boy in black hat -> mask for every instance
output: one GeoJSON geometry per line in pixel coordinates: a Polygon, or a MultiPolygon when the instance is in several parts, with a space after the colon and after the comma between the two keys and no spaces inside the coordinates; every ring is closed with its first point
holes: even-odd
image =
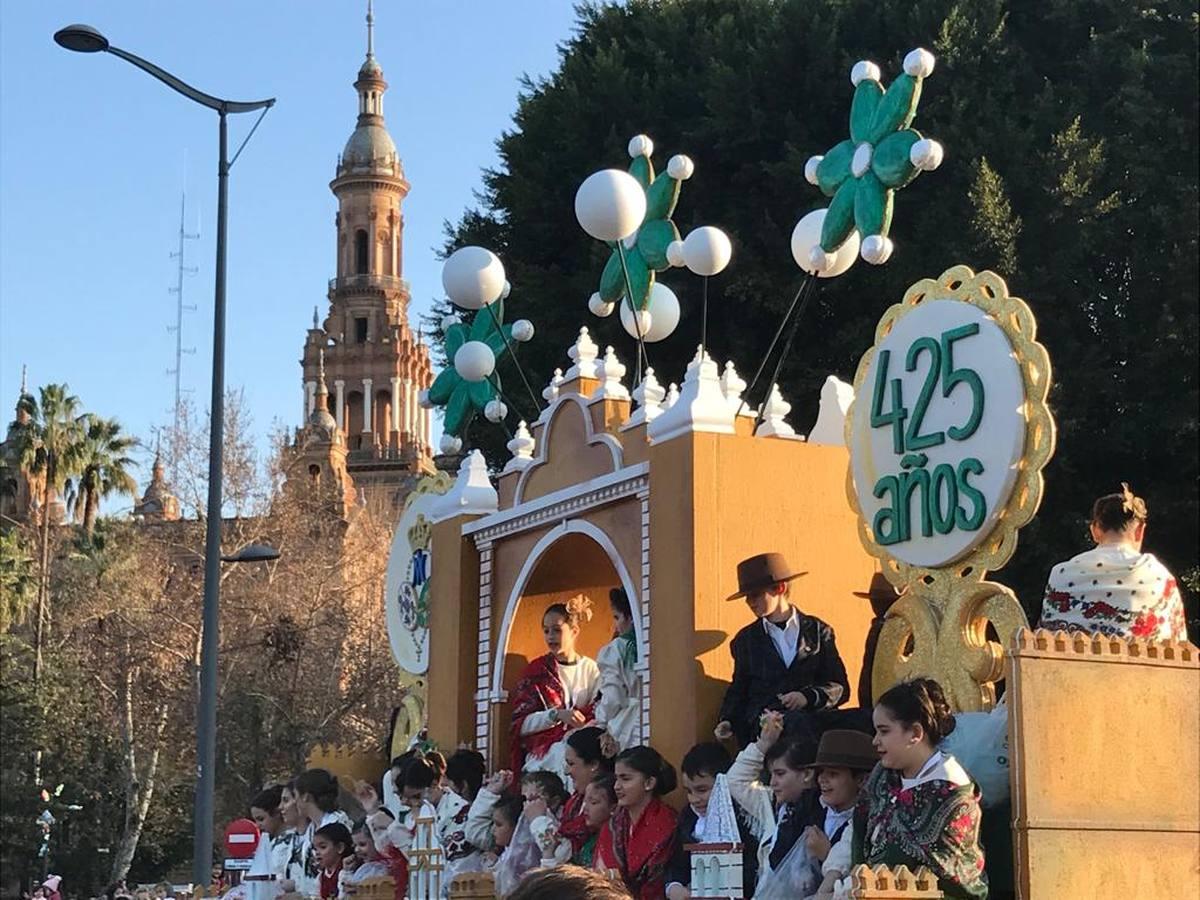
{"type": "Polygon", "coordinates": [[[831,626],[816,617],[804,614],[790,603],[790,582],[806,573],[792,571],[781,553],[765,553],[743,560],[737,567],[739,590],[726,600],[744,598],[758,619],[738,632],[731,644],[734,666],[733,678],[725,697],[714,734],[721,741],[735,736],[742,747],[752,742],[758,733],[760,719],[766,709],[783,713],[785,732],[790,736],[815,741],[822,730],[814,715],[838,707],[849,696],[848,674],[838,652],[831,626]]]}
{"type": "Polygon", "coordinates": [[[810,856],[820,864],[824,888],[849,872],[853,828],[852,821],[862,785],[879,760],[871,736],[855,730],[828,730],[822,737],[812,766],[816,776],[820,806],[815,812],[814,821],[805,828],[803,834],[810,856]]]}

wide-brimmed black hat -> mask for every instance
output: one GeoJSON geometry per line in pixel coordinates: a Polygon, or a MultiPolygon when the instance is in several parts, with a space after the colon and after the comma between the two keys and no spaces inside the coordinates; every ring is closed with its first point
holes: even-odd
{"type": "Polygon", "coordinates": [[[776,584],[787,582],[808,573],[792,571],[783,555],[773,552],[753,556],[740,562],[737,567],[738,591],[725,599],[729,601],[743,597],[750,593],[767,589],[776,584]]]}
{"type": "Polygon", "coordinates": [[[895,587],[882,572],[874,572],[867,591],[858,591],[852,592],[854,596],[869,600],[875,613],[882,616],[899,597],[899,593],[895,587]]]}
{"type": "Polygon", "coordinates": [[[846,729],[832,729],[822,735],[812,767],[842,767],[857,771],[871,771],[879,760],[879,755],[874,748],[871,736],[859,731],[846,729]]]}

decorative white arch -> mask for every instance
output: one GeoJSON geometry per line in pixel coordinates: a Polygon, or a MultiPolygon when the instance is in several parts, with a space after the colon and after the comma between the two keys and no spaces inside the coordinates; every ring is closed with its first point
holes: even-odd
{"type": "Polygon", "coordinates": [[[506,655],[512,625],[526,585],[544,554],[560,539],[569,534],[582,534],[592,539],[603,549],[613,566],[630,602],[638,649],[638,656],[642,661],[649,658],[644,632],[640,593],[616,547],[609,536],[601,529],[585,519],[572,519],[560,523],[545,534],[535,545],[524,562],[506,602],[497,643],[492,656],[491,688],[493,697],[501,696],[503,689],[503,661],[506,655]]]}
{"type": "Polygon", "coordinates": [[[533,461],[524,468],[518,480],[514,495],[513,506],[518,506],[525,502],[525,491],[529,480],[535,471],[550,462],[548,455],[552,430],[563,407],[573,404],[578,407],[583,417],[585,428],[584,446],[601,445],[609,451],[612,461],[612,473],[623,468],[623,448],[621,442],[611,434],[603,430],[597,431],[593,425],[589,408],[590,404],[587,399],[575,394],[562,394],[542,413],[546,417],[541,439],[537,441],[533,461]]]}

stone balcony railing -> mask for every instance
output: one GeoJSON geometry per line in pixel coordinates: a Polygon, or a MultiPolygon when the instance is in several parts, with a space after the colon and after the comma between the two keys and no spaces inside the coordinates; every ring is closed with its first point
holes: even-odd
{"type": "Polygon", "coordinates": [[[329,291],[342,290],[376,289],[389,290],[409,291],[409,285],[405,279],[396,276],[373,274],[357,274],[337,277],[329,280],[328,285],[329,291]]]}

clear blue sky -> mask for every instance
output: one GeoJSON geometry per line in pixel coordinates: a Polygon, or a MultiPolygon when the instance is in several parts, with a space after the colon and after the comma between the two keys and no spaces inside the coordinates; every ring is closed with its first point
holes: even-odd
{"type": "MultiPolygon", "coordinates": [[[[52,3],[0,3],[0,417],[9,422],[24,362],[32,386],[64,380],[92,412],[119,417],[129,431],[149,441],[154,428],[169,423],[173,395],[173,294],[180,194],[186,183],[191,229],[199,219],[202,238],[188,243],[189,262],[200,270],[185,281],[185,298],[199,309],[184,316],[185,342],[197,351],[184,359],[184,385],[201,408],[207,407],[210,381],[217,138],[216,117],[115,56],[72,54],[52,43],[54,30],[81,21],[102,30],[115,45],[156,63],[204,91],[231,99],[279,98],[231,171],[226,384],[243,387],[256,432],[264,438],[275,418],[295,426],[303,410],[299,357],[315,304],[326,310],[325,284],[334,273],[334,198],[328,188],[338,155],[355,124],[356,96],[351,85],[365,54],[365,0],[210,0],[188,3],[66,0],[52,3]]],[[[445,220],[456,220],[479,187],[481,170],[496,163],[494,141],[512,122],[521,75],[544,76],[557,67],[557,46],[571,35],[576,15],[568,0],[375,0],[375,52],[389,84],[384,112],[413,189],[406,200],[405,273],[412,286],[414,313],[425,310],[440,287],[440,265],[435,256],[445,220]]],[[[231,117],[231,150],[239,144],[254,118],[231,117]]]]}

